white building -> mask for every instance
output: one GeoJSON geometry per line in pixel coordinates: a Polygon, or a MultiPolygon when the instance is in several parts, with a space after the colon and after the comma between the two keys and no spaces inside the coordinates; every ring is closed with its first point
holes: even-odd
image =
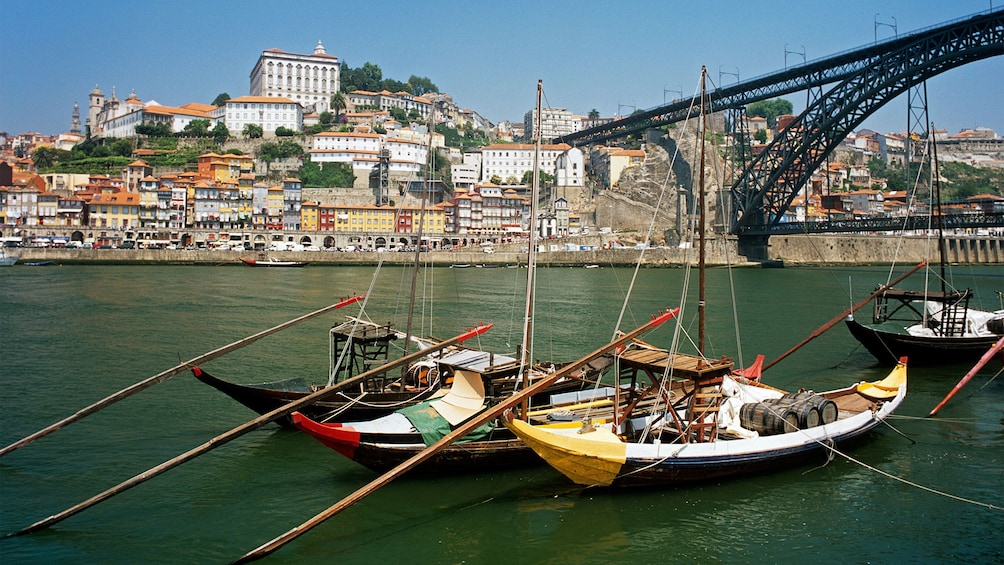
{"type": "MultiPolygon", "coordinates": [[[[482,148],[482,162],[481,183],[489,183],[494,175],[504,184],[518,184],[526,172],[533,170],[534,154],[534,146],[527,144],[493,144],[482,148]]],[[[556,163],[559,157],[572,147],[566,144],[542,145],[540,155],[539,170],[554,175],[556,170],[556,163]]],[[[578,167],[580,179],[582,175],[581,153],[580,151],[578,167]]]]}
{"type": "Polygon", "coordinates": [[[351,164],[357,179],[368,181],[369,172],[379,162],[379,153],[383,148],[390,152],[390,174],[392,178],[402,179],[416,175],[427,161],[428,149],[425,144],[414,140],[386,136],[374,133],[340,132],[323,132],[313,136],[313,145],[310,151],[312,162],[338,162],[351,164]]]}
{"type": "MultiPolygon", "coordinates": [[[[541,140],[546,143],[558,137],[576,132],[581,125],[581,120],[566,109],[560,108],[542,108],[541,113],[541,140]]],[[[524,115],[524,139],[528,141],[534,139],[537,114],[537,110],[533,109],[524,115]]]]}
{"type": "Polygon", "coordinates": [[[298,132],[302,130],[303,116],[303,109],[299,104],[285,97],[251,96],[245,96],[227,100],[224,105],[213,111],[211,115],[217,119],[222,119],[232,135],[240,135],[246,125],[250,124],[261,125],[264,134],[268,135],[274,133],[277,128],[282,127],[298,132]]]}
{"type": "Polygon", "coordinates": [[[356,90],[346,95],[348,105],[353,108],[368,108],[383,111],[389,111],[393,108],[399,108],[409,113],[414,109],[420,116],[422,121],[427,121],[431,113],[432,103],[426,98],[414,95],[404,91],[393,93],[387,91],[375,92],[356,90]]]}
{"type": "Polygon", "coordinates": [[[319,40],[311,55],[289,53],[275,48],[263,51],[250,75],[250,95],[257,97],[279,97],[292,100],[308,111],[312,110],[319,113],[329,110],[331,96],[340,90],[340,65],[337,57],[327,54],[322,44],[319,40]]]}
{"type": "Polygon", "coordinates": [[[555,186],[564,187],[569,187],[573,186],[580,187],[584,185],[584,158],[582,150],[576,147],[572,147],[558,156],[555,165],[555,186]]]}

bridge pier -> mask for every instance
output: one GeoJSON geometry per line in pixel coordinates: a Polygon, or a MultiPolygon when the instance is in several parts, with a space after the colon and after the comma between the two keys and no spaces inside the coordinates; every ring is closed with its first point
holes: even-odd
{"type": "Polygon", "coordinates": [[[739,255],[744,256],[750,261],[767,261],[771,260],[769,249],[769,236],[763,235],[740,235],[737,239],[737,251],[739,255]]]}

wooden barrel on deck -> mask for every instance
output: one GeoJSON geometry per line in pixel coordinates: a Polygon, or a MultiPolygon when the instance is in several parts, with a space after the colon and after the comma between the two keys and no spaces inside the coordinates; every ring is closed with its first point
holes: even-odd
{"type": "Polygon", "coordinates": [[[799,402],[807,402],[816,408],[819,416],[819,423],[824,425],[836,421],[838,416],[838,408],[835,402],[822,396],[810,391],[803,391],[794,393],[787,393],[782,398],[789,399],[799,402]]]}
{"type": "Polygon", "coordinates": [[[798,416],[790,405],[774,405],[762,402],[745,404],[740,407],[740,423],[742,427],[756,432],[762,435],[773,435],[795,431],[798,427],[798,416]]]}

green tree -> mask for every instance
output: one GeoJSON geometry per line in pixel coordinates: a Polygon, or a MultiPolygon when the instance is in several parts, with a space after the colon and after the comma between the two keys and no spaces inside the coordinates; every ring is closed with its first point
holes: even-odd
{"type": "Polygon", "coordinates": [[[757,131],[753,134],[753,138],[761,143],[766,143],[767,139],[767,133],[766,129],[762,129],[757,131]]]}
{"type": "Polygon", "coordinates": [[[418,96],[421,96],[428,93],[438,93],[439,91],[438,87],[428,78],[411,75],[406,83],[410,86],[410,92],[418,96]]]}
{"type": "Polygon", "coordinates": [[[231,97],[228,93],[225,92],[218,94],[216,98],[212,101],[211,105],[216,106],[220,106],[224,105],[227,101],[231,99],[231,97]]]}
{"type": "Polygon", "coordinates": [[[169,125],[162,123],[158,123],[154,124],[150,123],[145,123],[135,126],[135,132],[140,135],[144,135],[152,137],[166,137],[173,136],[173,131],[169,125]]]}
{"type": "Polygon", "coordinates": [[[221,121],[214,127],[211,133],[213,138],[216,143],[221,144],[225,142],[229,137],[229,130],[225,124],[221,121]]]}
{"type": "Polygon", "coordinates": [[[209,137],[209,131],[210,121],[207,119],[197,119],[187,123],[180,134],[185,137],[209,137]]]}
{"type": "MultiPolygon", "coordinates": [[[[546,184],[553,183],[554,179],[553,175],[547,173],[541,170],[539,174],[539,179],[541,184],[546,184]]],[[[524,172],[524,174],[519,184],[527,185],[531,185],[533,175],[532,171],[529,170],[524,172]]]]}
{"type": "Polygon", "coordinates": [[[600,115],[599,111],[594,108],[588,113],[588,116],[590,120],[594,120],[599,119],[600,115]]]}
{"type": "Polygon", "coordinates": [[[764,100],[752,103],[747,108],[747,116],[758,116],[766,118],[770,127],[774,127],[778,116],[792,113],[793,107],[791,102],[783,99],[778,98],[773,100],[764,100]]]}
{"type": "Polygon", "coordinates": [[[132,155],[133,147],[132,143],[126,139],[116,139],[109,144],[108,147],[111,155],[117,156],[128,157],[132,155]]]}
{"type": "Polygon", "coordinates": [[[334,119],[334,115],[329,111],[325,111],[320,113],[319,118],[319,124],[326,127],[331,125],[334,119]]]}
{"type": "Polygon", "coordinates": [[[263,135],[263,127],[259,124],[247,123],[242,132],[244,137],[251,139],[260,139],[263,135]]]}
{"type": "Polygon", "coordinates": [[[389,111],[390,116],[395,120],[403,124],[408,124],[408,118],[407,114],[404,109],[400,108],[391,108],[389,111]]]}
{"type": "Polygon", "coordinates": [[[47,169],[52,167],[57,163],[61,161],[66,161],[70,160],[71,152],[66,150],[62,150],[51,147],[43,146],[37,148],[33,154],[32,159],[38,169],[47,169]]]}
{"type": "Polygon", "coordinates": [[[495,175],[491,175],[493,176],[489,179],[492,184],[499,185],[502,183],[502,179],[497,174],[495,175]]]}
{"type": "Polygon", "coordinates": [[[290,137],[294,136],[296,132],[294,130],[287,128],[283,126],[278,126],[275,131],[275,135],[279,137],[290,137]]]}
{"type": "Polygon", "coordinates": [[[336,121],[340,121],[341,112],[347,107],[347,102],[344,93],[340,92],[336,92],[330,99],[330,107],[335,113],[336,121]]]}
{"type": "Polygon", "coordinates": [[[314,162],[307,158],[299,171],[298,176],[305,187],[320,188],[339,187],[348,188],[353,186],[355,178],[350,164],[329,162],[319,163],[314,162]]]}

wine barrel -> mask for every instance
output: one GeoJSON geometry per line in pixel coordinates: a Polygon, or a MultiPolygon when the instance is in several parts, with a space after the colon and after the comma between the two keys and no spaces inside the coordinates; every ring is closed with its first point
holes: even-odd
{"type": "Polygon", "coordinates": [[[740,408],[740,422],[742,427],[756,432],[762,435],[774,435],[798,430],[799,420],[798,414],[787,404],[770,404],[763,402],[743,404],[740,408]]]}
{"type": "Polygon", "coordinates": [[[804,392],[788,393],[781,398],[789,399],[796,401],[805,401],[810,402],[816,409],[819,415],[819,422],[824,425],[831,423],[837,420],[839,411],[835,402],[822,396],[809,391],[802,391],[804,392]]]}

